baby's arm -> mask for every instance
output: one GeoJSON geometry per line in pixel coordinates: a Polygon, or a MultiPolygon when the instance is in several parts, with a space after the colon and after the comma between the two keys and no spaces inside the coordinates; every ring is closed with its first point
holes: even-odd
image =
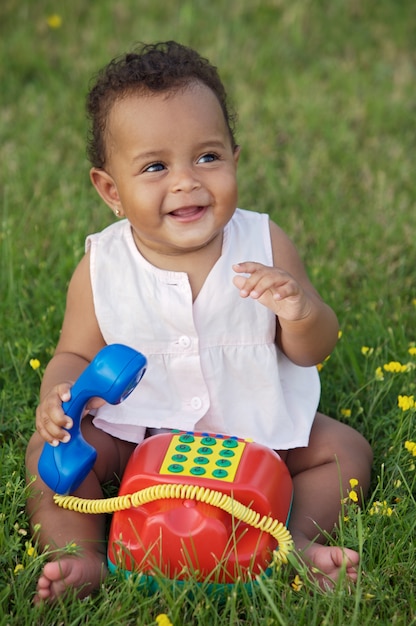
{"type": "MultiPolygon", "coordinates": [[[[62,411],[62,402],[70,400],[70,388],[97,353],[105,344],[95,316],[89,270],[89,253],[83,257],[72,277],[68,290],[66,309],[60,338],[54,355],[46,368],[40,389],[40,403],[36,412],[36,427],[40,435],[48,442],[56,445],[61,441],[67,441],[69,436],[65,428],[71,428],[72,422],[62,411]]],[[[101,404],[93,401],[89,408],[101,404]]]]}
{"type": "Polygon", "coordinates": [[[283,351],[294,363],[305,366],[315,365],[329,355],[337,341],[338,325],[335,313],[320,297],[308,278],[302,262],[294,246],[287,236],[278,226],[271,222],[270,227],[274,259],[274,267],[268,267],[259,263],[243,262],[233,267],[237,274],[234,278],[234,283],[239,290],[242,297],[252,297],[272,310],[278,319],[276,340],[283,351]],[[248,274],[248,278],[240,274],[248,274]]]}

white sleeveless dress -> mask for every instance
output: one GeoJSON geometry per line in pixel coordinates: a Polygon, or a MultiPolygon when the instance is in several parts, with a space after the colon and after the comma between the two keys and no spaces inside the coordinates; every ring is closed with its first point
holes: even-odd
{"type": "Polygon", "coordinates": [[[97,320],[106,343],[124,343],[143,353],[148,358],[148,369],[140,384],[128,399],[117,406],[105,405],[97,410],[94,422],[97,427],[119,438],[138,443],[143,439],[147,428],[162,428],[204,431],[248,438],[274,449],[288,449],[307,445],[320,394],[319,376],[315,367],[301,367],[291,362],[275,345],[276,317],[269,309],[249,298],[242,299],[233,283],[233,264],[248,260],[273,265],[268,215],[237,209],[224,231],[222,255],[212,269],[194,303],[187,274],[162,270],[151,265],[140,253],[135,245],[129,221],[122,220],[87,238],[86,249],[90,249],[92,290],[97,320]]]}

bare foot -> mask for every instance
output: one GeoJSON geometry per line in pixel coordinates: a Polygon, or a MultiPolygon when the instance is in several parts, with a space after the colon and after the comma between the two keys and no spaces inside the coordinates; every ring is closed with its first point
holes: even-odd
{"type": "Polygon", "coordinates": [[[339,577],[342,571],[348,580],[355,583],[358,576],[357,569],[360,559],[358,553],[351,549],[334,546],[329,546],[316,543],[311,543],[300,554],[308,566],[313,577],[323,589],[332,589],[339,577]]]}
{"type": "Polygon", "coordinates": [[[107,573],[105,558],[99,553],[87,553],[83,557],[65,556],[58,560],[46,563],[37,584],[37,592],[34,599],[34,603],[37,604],[42,601],[52,602],[67,592],[73,590],[78,590],[77,594],[79,598],[85,597],[98,588],[100,584],[104,579],[107,573]]]}

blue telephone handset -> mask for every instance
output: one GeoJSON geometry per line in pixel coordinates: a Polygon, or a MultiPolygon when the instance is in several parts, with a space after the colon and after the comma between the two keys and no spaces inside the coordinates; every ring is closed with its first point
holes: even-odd
{"type": "Polygon", "coordinates": [[[102,398],[111,404],[117,404],[123,401],[133,390],[141,379],[146,369],[147,362],[145,357],[139,352],[127,346],[119,344],[112,344],[105,347],[98,353],[71,388],[71,399],[61,405],[65,413],[73,419],[73,427],[67,431],[72,435],[68,443],[59,443],[56,447],[45,443],[38,465],[38,470],[42,479],[51,489],[60,494],[65,494],[75,491],[85,478],[94,464],[97,454],[95,449],[83,439],[80,428],[81,419],[85,405],[90,398],[96,396],[102,398]]]}

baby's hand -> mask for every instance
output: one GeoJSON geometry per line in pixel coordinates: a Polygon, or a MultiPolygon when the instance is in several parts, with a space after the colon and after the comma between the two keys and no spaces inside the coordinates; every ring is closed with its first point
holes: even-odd
{"type": "Polygon", "coordinates": [[[70,391],[71,384],[67,383],[61,383],[53,388],[43,399],[36,410],[36,426],[37,430],[43,439],[55,447],[61,442],[69,442],[70,436],[66,429],[72,428],[73,423],[70,417],[66,416],[62,408],[62,402],[68,402],[71,396],[70,391]]]}
{"type": "Polygon", "coordinates": [[[262,304],[272,310],[279,318],[294,321],[303,319],[309,315],[311,308],[310,298],[300,284],[289,274],[284,270],[254,262],[244,262],[232,266],[236,274],[248,274],[248,276],[237,275],[233,279],[234,284],[239,290],[242,298],[250,297],[257,300],[262,304]]]}

